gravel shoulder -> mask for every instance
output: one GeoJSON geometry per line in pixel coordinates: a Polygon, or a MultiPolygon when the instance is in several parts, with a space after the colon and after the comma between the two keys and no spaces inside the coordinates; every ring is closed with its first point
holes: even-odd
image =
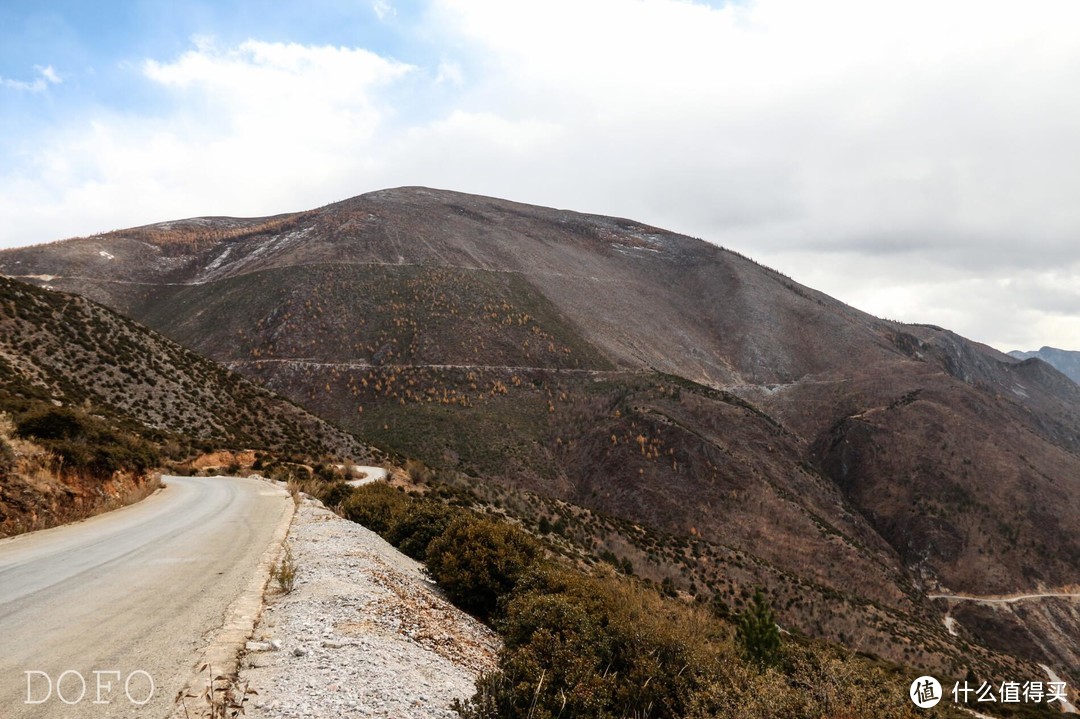
{"type": "Polygon", "coordinates": [[[375,533],[330,512],[313,500],[305,500],[296,512],[289,538],[297,568],[296,588],[288,595],[276,594],[273,582],[268,592],[267,603],[241,665],[241,679],[257,691],[246,708],[248,717],[274,719],[301,717],[455,717],[450,702],[472,696],[478,674],[493,667],[500,642],[490,629],[444,600],[418,563],[404,556],[375,533]]]}

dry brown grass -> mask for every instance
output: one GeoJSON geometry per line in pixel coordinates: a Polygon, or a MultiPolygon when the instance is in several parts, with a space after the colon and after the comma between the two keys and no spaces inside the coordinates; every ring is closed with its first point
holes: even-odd
{"type": "Polygon", "coordinates": [[[297,571],[297,566],[290,544],[284,543],[282,555],[276,566],[272,569],[271,576],[277,583],[279,591],[283,594],[291,593],[294,590],[297,571]]]}
{"type": "Polygon", "coordinates": [[[8,519],[0,526],[0,536],[10,536],[48,528],[92,516],[140,501],[162,487],[160,473],[155,472],[145,476],[121,472],[106,481],[65,465],[63,457],[30,440],[15,435],[13,419],[6,413],[0,413],[0,440],[7,449],[6,483],[10,499],[5,508],[8,519]]]}

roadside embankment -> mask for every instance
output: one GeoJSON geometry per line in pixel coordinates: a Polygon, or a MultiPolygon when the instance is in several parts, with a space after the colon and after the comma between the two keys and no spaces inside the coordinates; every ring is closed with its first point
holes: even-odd
{"type": "Polygon", "coordinates": [[[493,667],[500,640],[489,629],[442,598],[419,564],[403,555],[376,534],[325,509],[320,503],[306,498],[296,512],[289,538],[296,569],[295,589],[289,594],[268,594],[266,606],[243,661],[240,678],[258,692],[246,707],[246,716],[258,719],[281,719],[297,717],[453,717],[451,701],[471,697],[478,674],[493,667]]]}

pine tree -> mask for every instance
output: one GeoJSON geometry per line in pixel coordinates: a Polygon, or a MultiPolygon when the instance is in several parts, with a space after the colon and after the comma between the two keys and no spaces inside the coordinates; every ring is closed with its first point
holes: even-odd
{"type": "Polygon", "coordinates": [[[781,643],[780,636],[773,612],[762,591],[756,591],[750,604],[738,617],[736,632],[737,640],[745,659],[763,668],[776,663],[780,656],[781,643]]]}

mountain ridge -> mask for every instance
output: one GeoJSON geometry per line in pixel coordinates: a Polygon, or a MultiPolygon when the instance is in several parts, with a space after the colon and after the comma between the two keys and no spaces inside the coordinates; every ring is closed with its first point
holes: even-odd
{"type": "MultiPolygon", "coordinates": [[[[654,576],[735,596],[771,565],[794,578],[782,601],[797,602],[799,581],[851,596],[850,613],[866,600],[928,631],[940,618],[924,593],[942,588],[983,594],[1073,583],[1080,572],[1080,497],[1073,478],[1080,472],[1080,388],[1044,362],[1023,362],[934,326],[900,324],[872,317],[726,249],[640,223],[427,188],[399,188],[371,193],[306,212],[247,220],[178,221],[0,254],[0,270],[101,301],[390,450],[421,459],[438,471],[479,478],[494,492],[529,492],[733,551],[719,574],[700,563],[673,564],[620,529],[606,539],[654,576]],[[735,565],[748,557],[759,563],[748,575],[735,565]]],[[[790,604],[784,623],[899,660],[905,654],[882,633],[853,642],[841,612],[790,604]]],[[[925,634],[920,647],[951,642],[925,634]]]]}
{"type": "Polygon", "coordinates": [[[1049,364],[1075,382],[1080,383],[1080,352],[1061,349],[1048,346],[1045,346],[1035,351],[1009,351],[1009,356],[1022,360],[1038,359],[1049,364]]]}

